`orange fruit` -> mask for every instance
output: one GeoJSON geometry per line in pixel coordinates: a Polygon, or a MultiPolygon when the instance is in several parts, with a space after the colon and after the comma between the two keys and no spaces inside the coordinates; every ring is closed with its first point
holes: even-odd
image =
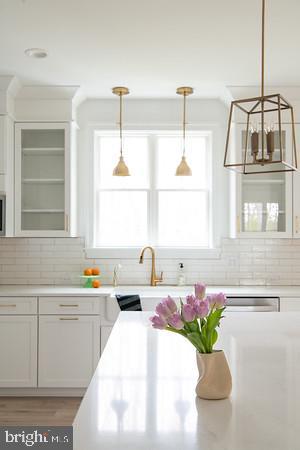
{"type": "Polygon", "coordinates": [[[87,276],[91,276],[92,274],[92,269],[91,268],[88,268],[84,269],[84,275],[87,276]]]}
{"type": "Polygon", "coordinates": [[[93,280],[92,284],[93,288],[98,288],[102,285],[101,284],[100,280],[95,279],[97,280],[93,280]]]}
{"type": "Polygon", "coordinates": [[[92,275],[96,276],[100,274],[100,269],[97,267],[93,268],[92,269],[92,275]]]}

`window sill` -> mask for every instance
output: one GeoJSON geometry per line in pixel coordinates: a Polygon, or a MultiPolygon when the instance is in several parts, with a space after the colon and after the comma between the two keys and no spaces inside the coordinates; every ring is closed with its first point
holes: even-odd
{"type": "MultiPolygon", "coordinates": [[[[220,249],[212,248],[177,248],[155,247],[156,259],[161,259],[219,259],[221,251],[220,249]]],[[[140,247],[123,248],[103,247],[97,247],[93,248],[86,248],[86,258],[109,259],[138,259],[142,248],[140,247]]],[[[151,258],[150,252],[145,253],[145,258],[147,259],[151,258]]]]}

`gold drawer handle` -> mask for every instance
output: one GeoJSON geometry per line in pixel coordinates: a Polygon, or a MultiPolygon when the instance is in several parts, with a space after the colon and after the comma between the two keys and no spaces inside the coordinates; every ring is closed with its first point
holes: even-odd
{"type": "Polygon", "coordinates": [[[237,216],[236,219],[236,224],[237,232],[240,233],[241,231],[240,216],[237,216]]]}
{"type": "Polygon", "coordinates": [[[75,321],[80,319],[78,318],[59,318],[59,320],[64,321],[75,321]]]}
{"type": "Polygon", "coordinates": [[[295,228],[296,233],[299,233],[299,217],[297,216],[295,216],[295,226],[296,230],[295,228]]]}
{"type": "Polygon", "coordinates": [[[76,304],[61,304],[58,306],[63,307],[77,307],[80,305],[76,304]]]}
{"type": "Polygon", "coordinates": [[[0,304],[0,307],[15,307],[18,305],[14,304],[0,304]]]}

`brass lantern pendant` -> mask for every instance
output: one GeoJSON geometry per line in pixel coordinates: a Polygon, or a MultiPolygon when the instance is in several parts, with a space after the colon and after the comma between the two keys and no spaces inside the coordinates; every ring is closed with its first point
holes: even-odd
{"type": "Polygon", "coordinates": [[[224,160],[224,167],[231,169],[243,174],[258,174],[263,173],[286,172],[297,170],[297,159],[294,114],[292,105],[280,94],[265,95],[264,77],[265,51],[265,8],[266,0],[262,0],[262,40],[261,63],[261,95],[257,97],[244,99],[236,100],[231,103],[224,160]],[[246,129],[242,135],[242,149],[235,148],[232,144],[235,123],[246,123],[246,129]],[[291,145],[287,146],[288,136],[289,132],[291,145]],[[284,131],[281,125],[284,123],[284,131]]]}

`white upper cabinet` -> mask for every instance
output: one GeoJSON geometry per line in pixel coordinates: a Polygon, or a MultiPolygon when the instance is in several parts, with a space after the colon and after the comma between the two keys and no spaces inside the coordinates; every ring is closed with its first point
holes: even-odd
{"type": "Polygon", "coordinates": [[[5,166],[5,121],[6,117],[2,115],[2,117],[0,114],[0,175],[2,175],[6,173],[5,166]]]}
{"type": "MultiPolygon", "coordinates": [[[[274,172],[270,173],[247,175],[237,175],[237,196],[236,194],[237,205],[236,229],[238,237],[275,237],[288,238],[293,236],[293,172],[274,172]]],[[[238,125],[236,144],[239,148],[244,148],[245,144],[245,125],[238,125]]],[[[290,151],[291,147],[291,138],[289,130],[283,130],[283,145],[286,151],[290,151]]],[[[275,151],[279,140],[278,133],[275,132],[275,151]]]]}
{"type": "Polygon", "coordinates": [[[293,172],[293,233],[294,231],[293,238],[300,238],[300,155],[300,125],[295,125],[296,138],[296,142],[298,153],[298,171],[293,172]]]}
{"type": "Polygon", "coordinates": [[[16,123],[15,129],[15,236],[58,236],[71,236],[70,223],[71,185],[71,128],[69,123],[16,123]]]}

